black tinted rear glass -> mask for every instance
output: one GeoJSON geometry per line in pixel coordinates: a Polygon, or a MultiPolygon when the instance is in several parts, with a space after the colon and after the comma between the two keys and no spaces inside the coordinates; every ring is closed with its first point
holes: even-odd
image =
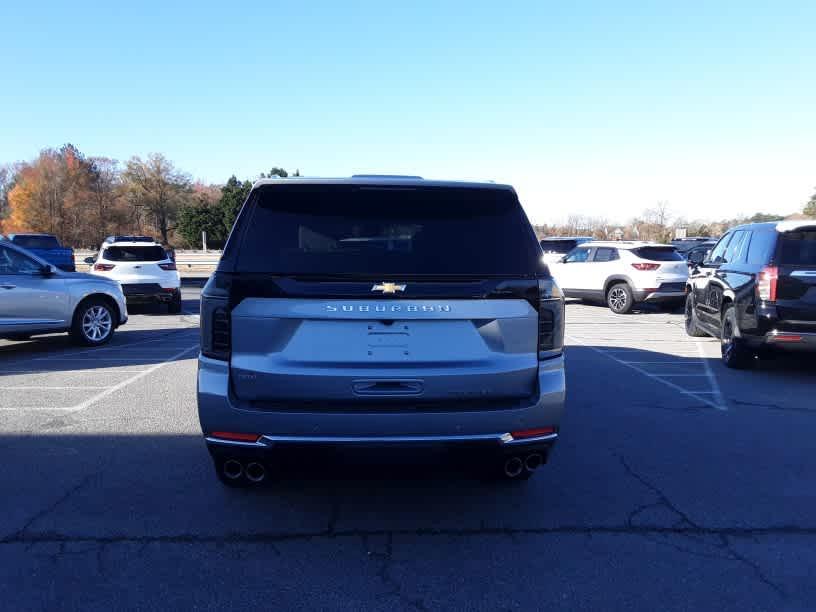
{"type": "Polygon", "coordinates": [[[120,261],[124,262],[131,261],[141,261],[145,262],[160,261],[167,259],[167,255],[163,248],[159,246],[111,246],[103,250],[103,258],[110,261],[120,261]]]}
{"type": "Polygon", "coordinates": [[[21,247],[29,249],[55,249],[60,248],[60,244],[56,238],[52,236],[15,236],[12,241],[15,244],[21,247]]]}
{"type": "Polygon", "coordinates": [[[638,258],[654,261],[683,261],[683,257],[679,254],[675,248],[666,246],[667,247],[642,247],[631,250],[638,258]]]}
{"type": "Polygon", "coordinates": [[[542,250],[546,253],[554,253],[565,254],[569,252],[578,245],[578,240],[542,240],[541,243],[542,250]]]}
{"type": "Polygon", "coordinates": [[[239,271],[297,275],[328,274],[372,275],[392,278],[404,275],[528,275],[536,272],[541,253],[532,230],[514,193],[495,189],[412,187],[388,188],[341,185],[282,185],[260,189],[254,206],[248,207],[249,214],[241,218],[243,238],[238,248],[236,266],[239,271]]]}
{"type": "Polygon", "coordinates": [[[779,242],[778,263],[782,265],[804,265],[809,266],[816,265],[816,228],[799,231],[782,233],[779,242]]]}

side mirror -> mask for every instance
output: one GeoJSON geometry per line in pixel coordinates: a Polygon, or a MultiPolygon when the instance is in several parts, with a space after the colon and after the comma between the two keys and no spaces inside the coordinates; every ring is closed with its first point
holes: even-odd
{"type": "Polygon", "coordinates": [[[47,277],[56,274],[57,269],[54,265],[50,264],[48,264],[42,267],[42,275],[47,277]]]}
{"type": "Polygon", "coordinates": [[[91,257],[87,257],[83,260],[85,264],[92,265],[95,263],[96,259],[97,258],[91,257]]]}
{"type": "Polygon", "coordinates": [[[688,260],[691,265],[695,266],[699,266],[703,262],[705,258],[705,254],[700,251],[695,251],[690,254],[688,260]]]}

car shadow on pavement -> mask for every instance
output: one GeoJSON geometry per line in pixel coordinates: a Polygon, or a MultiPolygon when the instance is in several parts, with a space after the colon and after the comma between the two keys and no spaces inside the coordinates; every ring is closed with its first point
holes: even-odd
{"type": "MultiPolygon", "coordinates": [[[[634,306],[630,312],[625,315],[617,315],[623,317],[633,315],[646,313],[653,314],[659,313],[668,314],[683,314],[684,310],[684,302],[670,302],[662,304],[650,303],[639,303],[634,306]]],[[[568,298],[566,302],[567,306],[571,304],[578,305],[596,307],[596,308],[608,310],[609,308],[606,304],[596,301],[583,300],[574,298],[568,298]]]]}
{"type": "MultiPolygon", "coordinates": [[[[180,315],[170,314],[166,304],[153,303],[151,304],[128,304],[128,315],[144,315],[152,317],[159,316],[167,316],[172,317],[180,315]]],[[[200,300],[196,299],[182,299],[182,314],[199,314],[200,310],[200,300]]]]}
{"type": "Polygon", "coordinates": [[[10,342],[0,341],[0,377],[36,370],[46,373],[79,370],[90,371],[118,367],[129,367],[149,365],[182,359],[188,359],[196,355],[199,335],[198,327],[183,328],[168,326],[167,328],[133,329],[124,328],[117,330],[110,342],[100,347],[87,347],[73,344],[67,334],[58,334],[34,337],[28,341],[10,342]]]}

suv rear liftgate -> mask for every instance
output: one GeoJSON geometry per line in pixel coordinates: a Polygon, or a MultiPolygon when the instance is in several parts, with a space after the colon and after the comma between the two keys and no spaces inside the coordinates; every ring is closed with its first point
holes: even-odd
{"type": "MultiPolygon", "coordinates": [[[[261,461],[258,453],[282,444],[478,443],[511,454],[510,476],[523,476],[542,463],[557,434],[564,399],[563,346],[563,299],[540,260],[540,249],[512,189],[485,185],[463,187],[412,181],[408,184],[290,183],[256,186],[239,218],[217,272],[204,290],[202,301],[202,352],[199,380],[199,404],[202,427],[217,462],[241,449],[261,461]],[[526,444],[534,455],[527,471],[515,448],[526,444]]],[[[237,460],[245,477],[249,464],[237,460]]]]}

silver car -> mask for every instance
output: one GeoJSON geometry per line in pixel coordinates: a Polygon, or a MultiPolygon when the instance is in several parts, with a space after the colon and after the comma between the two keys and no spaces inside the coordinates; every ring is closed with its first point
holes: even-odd
{"type": "Polygon", "coordinates": [[[0,240],[0,339],[24,340],[34,335],[67,331],[75,343],[91,346],[102,345],[110,340],[116,328],[127,321],[128,316],[124,297],[120,286],[117,282],[86,274],[66,272],[8,241],[0,240]]]}
{"type": "Polygon", "coordinates": [[[349,179],[303,179],[258,181],[241,210],[217,270],[202,292],[198,401],[200,422],[220,480],[231,487],[263,482],[281,447],[413,447],[419,454],[429,447],[470,450],[499,477],[523,481],[545,462],[558,437],[565,396],[563,344],[564,304],[560,290],[541,261],[541,250],[514,190],[507,185],[427,181],[414,177],[353,177],[349,179]]]}

